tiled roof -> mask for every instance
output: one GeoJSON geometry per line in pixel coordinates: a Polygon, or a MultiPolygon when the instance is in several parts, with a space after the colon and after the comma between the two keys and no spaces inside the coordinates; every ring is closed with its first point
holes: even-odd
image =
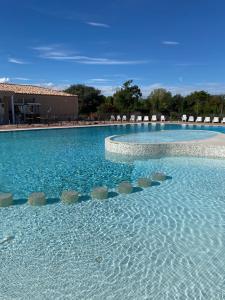
{"type": "Polygon", "coordinates": [[[5,92],[15,94],[24,94],[39,95],[43,95],[62,96],[75,96],[61,91],[51,89],[43,87],[36,86],[30,85],[25,85],[0,83],[0,93],[3,92],[5,92]]]}

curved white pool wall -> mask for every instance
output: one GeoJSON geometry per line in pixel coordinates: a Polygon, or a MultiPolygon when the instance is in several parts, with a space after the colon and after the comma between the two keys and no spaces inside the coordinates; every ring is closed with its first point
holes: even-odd
{"type": "Polygon", "coordinates": [[[179,141],[173,142],[151,143],[141,143],[120,141],[114,140],[119,136],[113,136],[105,138],[105,150],[110,153],[130,156],[141,157],[150,157],[177,156],[191,156],[204,157],[225,158],[225,135],[223,134],[215,133],[215,135],[206,139],[198,140],[179,141]]]}

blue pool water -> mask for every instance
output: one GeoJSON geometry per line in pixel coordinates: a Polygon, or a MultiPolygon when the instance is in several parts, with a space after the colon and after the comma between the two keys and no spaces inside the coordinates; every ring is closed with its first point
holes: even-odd
{"type": "MultiPolygon", "coordinates": [[[[182,129],[177,125],[152,126],[148,125],[131,125],[44,131],[4,133],[0,135],[0,191],[13,191],[17,200],[14,206],[0,209],[0,299],[96,299],[169,299],[225,299],[225,160],[183,157],[174,157],[136,161],[132,164],[114,163],[105,159],[104,140],[105,136],[152,131],[182,129]],[[148,176],[155,171],[162,171],[171,177],[166,181],[143,190],[137,189],[130,195],[118,195],[114,187],[122,180],[131,180],[134,185],[138,177],[148,176]],[[48,205],[41,207],[31,207],[23,201],[31,191],[43,191],[51,198],[48,205]],[[85,195],[77,204],[66,206],[57,200],[63,189],[77,189],[85,195]],[[98,185],[107,185],[111,191],[110,198],[102,202],[90,200],[88,194],[91,188],[98,185]],[[6,236],[13,236],[11,240],[1,243],[6,236]]],[[[225,127],[197,127],[193,126],[186,129],[196,129],[225,132],[225,127]]]]}
{"type": "Polygon", "coordinates": [[[113,140],[122,142],[137,143],[142,143],[140,144],[147,143],[159,143],[178,142],[185,141],[198,140],[202,140],[206,139],[211,138],[217,135],[218,134],[214,131],[200,130],[161,130],[163,131],[158,131],[142,132],[138,133],[121,135],[113,137],[113,140]]]}

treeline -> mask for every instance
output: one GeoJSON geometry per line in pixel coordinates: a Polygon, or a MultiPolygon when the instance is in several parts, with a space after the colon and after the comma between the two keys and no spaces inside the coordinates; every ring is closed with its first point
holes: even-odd
{"type": "Polygon", "coordinates": [[[69,93],[78,95],[79,99],[79,114],[85,118],[90,117],[96,119],[106,118],[113,114],[144,114],[149,115],[156,114],[162,114],[167,116],[167,118],[173,119],[177,119],[183,114],[197,116],[223,116],[225,112],[225,95],[211,95],[204,91],[196,91],[186,96],[178,94],[172,96],[171,92],[161,88],[153,90],[147,98],[143,98],[141,90],[137,85],[134,85],[132,80],[128,80],[111,96],[106,96],[102,95],[101,91],[95,88],[80,84],[72,85],[67,89],[65,91],[69,93]]]}

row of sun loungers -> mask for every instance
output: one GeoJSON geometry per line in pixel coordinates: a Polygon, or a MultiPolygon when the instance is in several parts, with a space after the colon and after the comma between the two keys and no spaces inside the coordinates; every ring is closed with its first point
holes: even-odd
{"type": "MultiPolygon", "coordinates": [[[[140,115],[136,117],[135,115],[131,115],[130,118],[131,119],[128,119],[126,115],[123,115],[122,117],[119,115],[116,116],[112,115],[111,114],[110,121],[112,121],[125,122],[129,120],[131,123],[132,122],[150,122],[150,121],[154,122],[158,121],[157,116],[153,114],[150,120],[149,116],[145,116],[143,117],[140,115]]],[[[164,122],[165,120],[165,116],[163,115],[162,114],[159,120],[159,121],[164,122]]]]}
{"type": "MultiPolygon", "coordinates": [[[[149,116],[144,116],[144,117],[140,115],[139,116],[131,115],[128,119],[126,115],[120,116],[122,115],[116,115],[118,116],[111,115],[110,120],[110,121],[127,122],[127,121],[134,122],[158,122],[156,121],[165,122],[165,120],[166,120],[164,115],[161,115],[159,119],[158,120],[156,115],[152,115],[151,119],[149,116]]],[[[225,117],[223,117],[220,121],[220,118],[218,117],[213,117],[211,120],[211,117],[204,117],[198,116],[195,118],[192,116],[182,115],[181,119],[183,123],[184,122],[188,122],[203,123],[201,122],[208,123],[225,123],[225,117]]]]}
{"type": "MultiPolygon", "coordinates": [[[[208,123],[212,122],[213,123],[220,123],[220,118],[218,117],[214,117],[213,116],[212,121],[210,117],[206,117],[204,118],[200,116],[198,116],[195,120],[194,116],[191,116],[187,117],[187,115],[183,115],[181,119],[184,122],[191,122],[202,123],[200,122],[208,123]]],[[[225,118],[224,116],[221,120],[221,123],[225,123],[225,118]]]]}

